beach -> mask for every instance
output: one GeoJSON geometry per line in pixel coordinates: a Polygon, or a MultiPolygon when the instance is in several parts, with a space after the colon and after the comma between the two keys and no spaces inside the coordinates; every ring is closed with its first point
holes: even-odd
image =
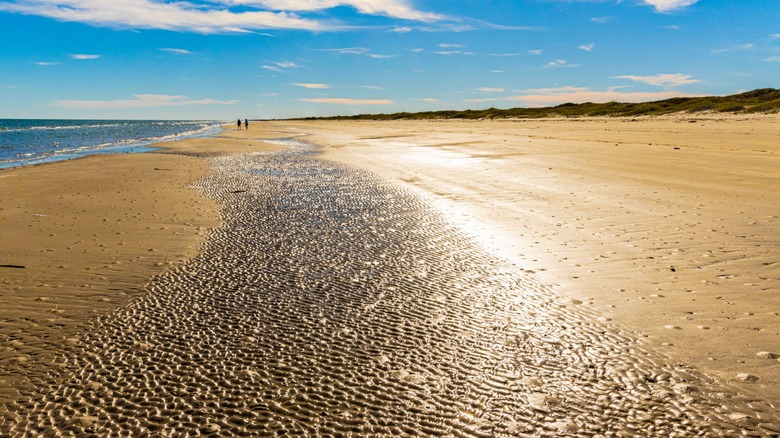
{"type": "Polygon", "coordinates": [[[0,171],[4,191],[0,200],[3,340],[2,389],[4,420],[14,432],[52,429],[97,433],[118,430],[151,433],[191,429],[204,434],[315,431],[323,433],[499,433],[508,434],[631,431],[648,425],[657,433],[713,431],[727,437],[736,427],[776,434],[780,383],[779,246],[780,154],[775,116],[671,116],[658,118],[379,122],[253,122],[248,132],[228,128],[218,136],[163,144],[164,152],[106,156],[0,171]]]}
{"type": "Polygon", "coordinates": [[[485,246],[535,274],[560,293],[591,306],[605,319],[639,331],[662,351],[730,381],[744,372],[761,378],[742,386],[771,400],[780,401],[780,363],[758,352],[779,354],[780,338],[780,213],[780,133],[777,129],[778,116],[673,115],[664,117],[619,119],[605,118],[524,120],[384,122],[310,122],[288,125],[292,132],[306,133],[314,143],[327,145],[325,157],[375,172],[427,198],[485,246]]]}

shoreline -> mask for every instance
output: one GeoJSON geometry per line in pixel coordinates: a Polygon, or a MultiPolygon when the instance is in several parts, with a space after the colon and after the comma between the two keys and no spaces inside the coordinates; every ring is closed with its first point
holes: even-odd
{"type": "Polygon", "coordinates": [[[9,188],[0,194],[0,319],[4,323],[0,330],[0,407],[6,406],[47,374],[57,354],[96,316],[123,305],[139,293],[153,277],[196,254],[211,228],[220,225],[219,206],[193,188],[192,183],[211,172],[209,165],[198,156],[239,151],[266,150],[274,147],[256,141],[261,124],[254,124],[249,131],[226,130],[216,135],[155,144],[155,151],[127,154],[98,154],[76,159],[9,168],[0,170],[0,183],[9,188]]]}
{"type": "Polygon", "coordinates": [[[635,118],[453,121],[444,120],[408,121],[277,122],[274,126],[308,134],[306,140],[325,146],[323,158],[371,171],[424,197],[451,221],[491,251],[533,274],[559,294],[596,311],[604,321],[638,332],[653,348],[780,406],[780,363],[776,359],[780,342],[780,271],[780,247],[774,237],[780,234],[780,218],[775,207],[780,204],[780,145],[776,127],[780,116],[715,116],[708,118],[701,115],[635,118]]]}

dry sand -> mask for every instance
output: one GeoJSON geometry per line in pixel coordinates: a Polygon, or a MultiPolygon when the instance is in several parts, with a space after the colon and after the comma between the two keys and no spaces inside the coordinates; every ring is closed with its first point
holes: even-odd
{"type": "Polygon", "coordinates": [[[573,119],[477,121],[291,122],[274,126],[326,147],[325,157],[371,171],[426,197],[460,227],[477,238],[486,248],[533,272],[558,292],[595,309],[604,319],[642,334],[659,350],[780,405],[780,316],[780,115],[743,117],[667,117],[632,119],[573,119]]]}
{"type": "Polygon", "coordinates": [[[274,149],[274,146],[257,141],[259,124],[248,131],[225,130],[218,138],[202,138],[162,144],[170,153],[156,153],[92,156],[82,159],[0,171],[0,271],[0,406],[14,398],[45,371],[59,347],[70,342],[77,328],[95,315],[126,302],[133,292],[141,290],[151,277],[196,253],[208,229],[218,223],[218,207],[213,201],[197,194],[189,185],[210,171],[205,161],[185,154],[214,154],[274,149]]]}

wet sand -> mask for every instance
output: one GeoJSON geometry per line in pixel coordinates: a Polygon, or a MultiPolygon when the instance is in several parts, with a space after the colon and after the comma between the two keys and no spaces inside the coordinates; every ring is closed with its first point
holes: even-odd
{"type": "Polygon", "coordinates": [[[270,150],[275,146],[257,142],[257,131],[237,132],[228,130],[218,139],[194,139],[165,145],[176,148],[176,154],[164,153],[92,156],[88,158],[0,171],[0,290],[0,408],[44,377],[61,345],[70,343],[77,332],[95,316],[125,304],[129,298],[142,291],[149,279],[183,260],[196,254],[209,229],[218,224],[219,211],[215,202],[196,193],[189,185],[209,172],[209,165],[201,159],[186,154],[195,152],[208,155],[255,150],[270,150]]]}
{"type": "MultiPolygon", "coordinates": [[[[376,435],[609,435],[732,436],[742,432],[769,437],[780,429],[773,400],[736,388],[734,379],[715,379],[659,352],[654,339],[608,318],[594,300],[573,299],[530,267],[518,268],[517,260],[476,238],[474,230],[494,230],[482,219],[461,215],[410,184],[399,184],[387,167],[378,166],[359,143],[322,135],[306,137],[326,144],[325,157],[354,160],[348,166],[321,159],[318,148],[292,140],[258,142],[256,137],[279,137],[295,130],[352,136],[357,126],[272,125],[273,132],[226,132],[226,137],[170,146],[207,161],[212,171],[194,184],[199,192],[220,205],[222,225],[210,228],[205,241],[188,234],[187,243],[203,242],[198,252],[173,264],[120,303],[73,328],[64,324],[56,334],[67,341],[48,343],[52,367],[45,374],[28,368],[32,380],[22,395],[11,402],[0,429],[14,435],[55,433],[77,435],[201,433],[219,435],[302,433],[376,435]],[[379,171],[358,171],[356,161],[379,171]],[[228,153],[239,145],[242,153],[228,153]]],[[[384,163],[407,163],[390,153],[384,163]]]]}
{"type": "Polygon", "coordinates": [[[777,128],[780,116],[699,116],[628,119],[560,119],[479,121],[311,122],[285,124],[291,133],[306,133],[309,140],[326,146],[326,158],[372,171],[428,199],[452,221],[491,251],[536,274],[557,293],[585,303],[607,320],[641,333],[661,351],[780,404],[780,293],[780,132],[777,128]],[[755,375],[759,381],[740,382],[746,374],[755,375]]]}

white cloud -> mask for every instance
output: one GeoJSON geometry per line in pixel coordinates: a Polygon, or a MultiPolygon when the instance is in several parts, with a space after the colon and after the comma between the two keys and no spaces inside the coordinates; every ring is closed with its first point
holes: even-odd
{"type": "Polygon", "coordinates": [[[492,53],[487,55],[487,56],[492,57],[510,57],[519,56],[519,53],[492,53]]]}
{"type": "Polygon", "coordinates": [[[178,55],[191,55],[194,53],[192,52],[184,49],[174,48],[161,48],[160,50],[164,52],[170,53],[178,55]]]}
{"type": "Polygon", "coordinates": [[[751,43],[745,43],[735,46],[729,47],[712,50],[712,54],[720,54],[730,52],[747,51],[751,50],[755,48],[755,44],[751,43]]]}
{"type": "Polygon", "coordinates": [[[765,62],[780,62],[780,56],[772,56],[774,57],[769,57],[764,59],[765,62]]]}
{"type": "Polygon", "coordinates": [[[780,33],[775,33],[777,34],[772,34],[770,35],[770,39],[777,40],[775,39],[780,39],[780,33]]]}
{"type": "Polygon", "coordinates": [[[317,49],[318,51],[333,52],[340,54],[363,55],[367,54],[371,51],[367,48],[361,47],[348,47],[346,48],[322,49],[317,49]]]}
{"type": "Polygon", "coordinates": [[[481,92],[494,93],[499,92],[503,92],[505,91],[504,88],[503,88],[482,87],[477,89],[476,90],[476,91],[481,92]]]}
{"type": "Polygon", "coordinates": [[[546,64],[544,67],[549,68],[566,68],[579,67],[579,64],[569,64],[567,61],[559,59],[559,60],[552,61],[546,64]]]}
{"type": "Polygon", "coordinates": [[[294,68],[298,68],[297,64],[291,61],[283,61],[279,62],[275,62],[274,64],[275,64],[281,68],[290,69],[294,68]]]}
{"type": "Polygon", "coordinates": [[[443,43],[438,45],[438,46],[442,48],[461,48],[465,47],[464,45],[460,44],[443,43]]]}
{"type": "Polygon", "coordinates": [[[282,73],[286,73],[290,69],[300,68],[299,66],[293,62],[289,61],[282,61],[280,62],[273,62],[272,65],[262,65],[261,68],[271,71],[282,73]]]}
{"type": "Polygon", "coordinates": [[[334,104],[341,105],[388,105],[393,104],[393,100],[381,99],[363,99],[341,98],[306,98],[301,100],[303,101],[315,103],[334,104]]]}
{"type": "Polygon", "coordinates": [[[656,11],[662,13],[669,12],[696,4],[700,0],[643,0],[648,4],[654,7],[656,11]]]}
{"type": "Polygon", "coordinates": [[[107,27],[137,29],[158,29],[194,32],[207,34],[247,32],[260,29],[281,28],[285,29],[326,30],[331,26],[319,22],[302,18],[293,13],[256,10],[233,12],[224,7],[184,2],[163,2],[159,0],[11,0],[0,4],[0,11],[47,17],[63,21],[78,22],[107,27]]]}
{"type": "Polygon", "coordinates": [[[611,21],[612,19],[612,17],[608,16],[604,16],[600,17],[595,17],[591,18],[591,21],[598,24],[605,24],[611,21]]]}
{"type": "Polygon", "coordinates": [[[403,33],[408,33],[413,31],[413,28],[409,27],[397,27],[390,30],[388,30],[388,32],[403,33]]]}
{"type": "Polygon", "coordinates": [[[397,57],[399,55],[390,55],[372,54],[368,54],[367,56],[373,59],[388,59],[397,57]]]}
{"type": "Polygon", "coordinates": [[[616,76],[613,78],[625,79],[641,83],[662,87],[674,87],[701,82],[700,80],[696,79],[689,75],[684,75],[679,73],[677,74],[661,74],[648,76],[628,75],[616,76]]]}
{"type": "Polygon", "coordinates": [[[529,50],[528,53],[534,55],[541,55],[543,52],[543,50],[537,49],[533,50],[529,50]]]}
{"type": "Polygon", "coordinates": [[[90,60],[97,59],[101,57],[101,55],[91,54],[73,54],[69,56],[72,57],[70,58],[77,60],[90,60]]]}
{"type": "Polygon", "coordinates": [[[331,87],[330,86],[326,84],[312,83],[293,83],[292,85],[309,89],[328,89],[331,87]]]}
{"type": "Polygon", "coordinates": [[[593,49],[595,45],[592,43],[588,44],[580,45],[578,48],[584,51],[591,52],[593,49]]]}
{"type": "Polygon", "coordinates": [[[57,62],[40,61],[35,63],[37,64],[35,65],[42,66],[50,66],[59,65],[59,63],[57,62]]]}
{"type": "Polygon", "coordinates": [[[134,109],[164,107],[199,105],[232,105],[238,102],[237,100],[221,101],[209,98],[201,99],[188,99],[186,96],[172,95],[138,94],[131,99],[105,101],[99,100],[62,100],[54,102],[52,106],[75,110],[97,110],[120,109],[134,109]]]}
{"type": "Polygon", "coordinates": [[[445,56],[462,55],[474,55],[474,53],[472,52],[467,52],[455,50],[450,50],[452,51],[436,51],[432,53],[445,56]]]}
{"type": "Polygon", "coordinates": [[[409,4],[409,1],[401,0],[222,0],[226,4],[261,7],[277,11],[295,11],[302,12],[319,11],[340,6],[351,6],[361,13],[371,15],[380,15],[402,19],[424,21],[436,21],[442,19],[442,15],[414,10],[409,4]]]}
{"type": "Polygon", "coordinates": [[[421,101],[428,103],[438,103],[440,102],[439,99],[433,98],[422,98],[421,101]]]}

